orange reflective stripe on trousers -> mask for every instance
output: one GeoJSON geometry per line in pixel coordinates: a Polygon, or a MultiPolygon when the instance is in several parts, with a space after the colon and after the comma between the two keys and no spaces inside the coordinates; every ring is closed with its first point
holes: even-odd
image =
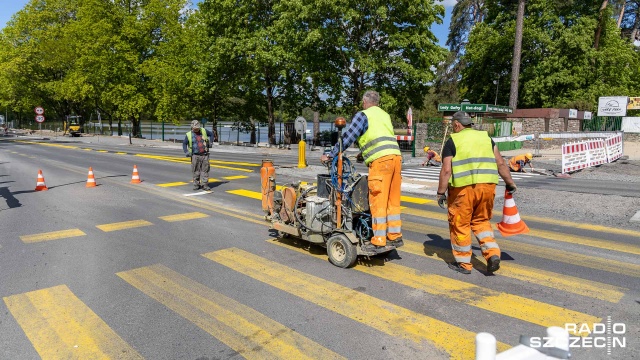
{"type": "Polygon", "coordinates": [[[448,209],[450,236],[453,254],[457,262],[466,269],[472,269],[471,260],[472,253],[471,246],[471,230],[476,235],[482,251],[483,257],[487,259],[494,255],[500,256],[500,250],[495,240],[493,230],[490,223],[494,202],[496,184],[475,184],[457,188],[449,187],[448,209]]]}
{"type": "Polygon", "coordinates": [[[402,236],[401,229],[400,209],[401,187],[401,175],[402,157],[398,155],[388,155],[375,160],[369,165],[369,171],[368,180],[370,208],[372,219],[372,228],[374,235],[371,241],[375,246],[382,246],[386,245],[386,239],[394,240],[402,236]]]}

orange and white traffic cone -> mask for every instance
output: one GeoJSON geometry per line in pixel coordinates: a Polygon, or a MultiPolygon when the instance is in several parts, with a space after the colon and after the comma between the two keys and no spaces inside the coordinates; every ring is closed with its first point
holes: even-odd
{"type": "Polygon", "coordinates": [[[89,169],[87,183],[86,182],[86,187],[96,187],[96,182],[92,168],[91,166],[89,169]]]}
{"type": "Polygon", "coordinates": [[[505,200],[503,210],[503,218],[501,222],[497,224],[497,227],[503,237],[527,233],[529,232],[529,229],[522,219],[520,217],[512,195],[505,191],[505,200]]]}
{"type": "Polygon", "coordinates": [[[132,176],[131,183],[138,184],[136,183],[141,183],[141,182],[137,168],[137,167],[138,166],[134,165],[132,176]]]}
{"type": "Polygon", "coordinates": [[[43,178],[42,170],[39,170],[38,173],[37,177],[37,181],[35,191],[44,191],[48,190],[47,185],[46,187],[44,176],[43,178]]]}

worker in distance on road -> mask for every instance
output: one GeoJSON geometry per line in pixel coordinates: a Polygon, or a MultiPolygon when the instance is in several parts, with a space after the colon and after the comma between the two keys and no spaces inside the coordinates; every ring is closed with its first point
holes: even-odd
{"type": "Polygon", "coordinates": [[[449,264],[449,268],[464,274],[471,274],[471,230],[474,233],[480,245],[483,257],[487,260],[487,271],[492,273],[499,269],[501,254],[490,223],[494,202],[496,186],[499,174],[505,182],[507,191],[514,194],[516,186],[512,179],[508,168],[497,147],[486,131],[479,131],[471,128],[472,120],[466,112],[456,112],[453,116],[453,131],[442,152],[443,160],[437,193],[437,200],[440,207],[444,209],[447,203],[450,234],[452,250],[456,262],[449,264]]]}
{"type": "MultiPolygon", "coordinates": [[[[361,151],[365,163],[369,169],[368,179],[369,199],[372,222],[373,236],[371,240],[371,245],[383,247],[388,244],[393,245],[397,248],[403,245],[401,228],[400,208],[401,188],[401,173],[402,159],[389,114],[379,107],[380,97],[378,92],[370,90],[365,92],[362,99],[363,110],[355,114],[349,127],[343,135],[343,149],[347,148],[356,142],[361,151]]],[[[337,156],[339,149],[338,143],[329,154],[323,154],[320,160],[324,163],[337,156]]]]}
{"type": "Polygon", "coordinates": [[[426,160],[420,165],[425,166],[440,166],[442,162],[442,160],[439,154],[433,150],[428,146],[425,146],[424,149],[423,149],[426,155],[426,160]]]}
{"type": "Polygon", "coordinates": [[[210,167],[209,158],[209,150],[212,145],[213,133],[210,131],[202,128],[198,120],[193,120],[191,123],[191,131],[187,132],[183,141],[183,150],[186,156],[191,158],[191,167],[194,186],[192,190],[197,190],[201,189],[207,191],[211,190],[208,184],[210,167]]]}
{"type": "Polygon", "coordinates": [[[524,168],[527,163],[533,172],[533,167],[531,161],[533,157],[532,153],[526,153],[526,154],[514,156],[509,161],[509,167],[512,172],[526,172],[524,168]]]}

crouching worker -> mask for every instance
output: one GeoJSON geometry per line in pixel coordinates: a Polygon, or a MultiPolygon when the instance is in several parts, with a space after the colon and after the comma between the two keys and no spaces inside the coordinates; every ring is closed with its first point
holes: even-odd
{"type": "MultiPolygon", "coordinates": [[[[342,136],[344,150],[357,141],[365,163],[369,169],[368,180],[369,199],[373,234],[370,245],[383,247],[388,244],[397,247],[403,246],[401,227],[401,210],[400,206],[401,192],[401,174],[402,156],[393,129],[389,114],[379,107],[380,94],[375,91],[367,91],[363,96],[363,110],[355,114],[351,124],[342,136]]],[[[321,162],[325,163],[339,154],[339,144],[336,144],[330,154],[321,156],[321,162]]]]}
{"type": "Polygon", "coordinates": [[[450,268],[463,274],[470,274],[472,267],[471,230],[479,242],[482,253],[487,262],[487,269],[490,274],[499,269],[501,252],[495,240],[490,221],[494,204],[496,186],[499,180],[499,174],[505,182],[507,191],[512,193],[517,190],[508,168],[497,147],[486,131],[472,130],[472,120],[466,112],[456,112],[453,116],[453,133],[445,145],[442,154],[443,160],[437,193],[437,200],[440,207],[444,209],[447,204],[452,251],[456,262],[449,264],[450,268]]]}
{"type": "Polygon", "coordinates": [[[509,167],[512,172],[526,172],[524,168],[527,163],[533,172],[533,167],[531,162],[533,155],[530,153],[526,153],[526,154],[514,156],[509,161],[509,167]]]}
{"type": "Polygon", "coordinates": [[[441,166],[442,162],[442,160],[439,154],[433,150],[429,149],[431,148],[425,145],[424,150],[424,151],[426,155],[426,159],[422,164],[422,166],[441,166]]]}
{"type": "Polygon", "coordinates": [[[191,167],[194,185],[193,190],[201,189],[207,191],[211,190],[208,185],[210,167],[209,158],[209,150],[213,136],[212,132],[201,127],[200,123],[196,120],[191,121],[191,131],[186,134],[183,143],[183,150],[186,156],[191,158],[191,167]]]}

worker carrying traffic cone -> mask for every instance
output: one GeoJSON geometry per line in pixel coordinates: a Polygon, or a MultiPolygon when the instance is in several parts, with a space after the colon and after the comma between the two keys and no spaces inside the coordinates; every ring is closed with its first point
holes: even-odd
{"type": "Polygon", "coordinates": [[[86,187],[96,187],[96,182],[92,168],[91,166],[89,169],[87,183],[86,182],[86,187]]]}
{"type": "Polygon", "coordinates": [[[136,165],[134,165],[132,176],[131,183],[138,184],[136,183],[141,183],[141,181],[139,175],[138,170],[136,165]]]}
{"type": "Polygon", "coordinates": [[[46,186],[44,177],[41,169],[40,171],[39,169],[37,177],[37,181],[35,191],[44,191],[48,190],[47,186],[46,186]]]}
{"type": "Polygon", "coordinates": [[[486,131],[472,129],[473,119],[465,112],[456,112],[452,118],[453,132],[450,139],[446,142],[442,151],[442,163],[437,192],[437,202],[440,207],[447,208],[452,252],[456,262],[449,264],[450,269],[463,274],[470,274],[473,267],[471,262],[472,254],[472,232],[478,240],[483,256],[487,262],[487,272],[492,273],[500,268],[500,249],[495,239],[494,232],[490,222],[494,204],[495,190],[501,176],[507,189],[511,194],[517,190],[508,168],[497,147],[486,131]]]}
{"type": "Polygon", "coordinates": [[[503,210],[503,218],[501,222],[497,224],[497,227],[503,237],[505,237],[520,234],[528,233],[529,229],[522,219],[520,217],[512,195],[509,191],[505,191],[505,198],[503,210]]]}

